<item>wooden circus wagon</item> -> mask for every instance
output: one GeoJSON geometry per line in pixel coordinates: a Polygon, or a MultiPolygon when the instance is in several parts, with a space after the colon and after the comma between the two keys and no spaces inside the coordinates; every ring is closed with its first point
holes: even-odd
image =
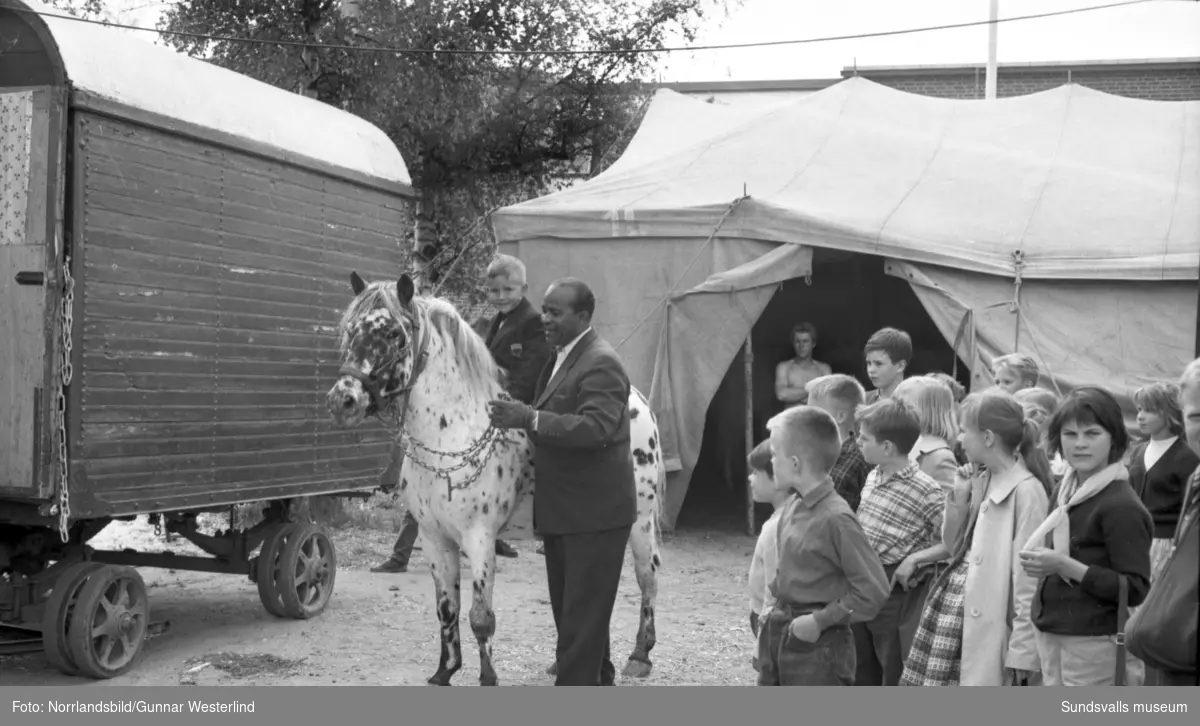
{"type": "Polygon", "coordinates": [[[304,619],[322,612],[333,588],[337,559],[328,535],[292,506],[303,496],[363,493],[374,487],[388,455],[387,435],[334,430],[323,407],[324,393],[338,369],[335,325],[351,294],[347,279],[353,269],[394,275],[405,258],[398,238],[410,222],[411,183],[400,153],[381,130],[354,115],[155,45],[141,34],[40,15],[55,12],[40,3],[0,0],[0,361],[0,625],[39,631],[47,659],[62,671],[100,679],[119,675],[136,664],[150,626],[147,594],[137,566],[248,575],[270,614],[304,619]],[[91,549],[86,543],[111,522],[141,515],[192,542],[209,557],[91,549]],[[196,514],[268,501],[262,524],[205,535],[198,530],[196,514]]]}

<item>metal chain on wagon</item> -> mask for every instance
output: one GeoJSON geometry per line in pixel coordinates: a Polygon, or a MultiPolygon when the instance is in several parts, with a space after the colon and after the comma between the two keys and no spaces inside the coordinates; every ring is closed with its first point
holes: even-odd
{"type": "Polygon", "coordinates": [[[55,382],[56,393],[55,418],[56,433],[58,440],[56,449],[59,475],[57,508],[59,533],[62,543],[69,542],[70,507],[69,478],[69,463],[65,422],[66,406],[66,391],[73,378],[72,354],[73,344],[72,336],[73,322],[74,282],[70,272],[71,256],[66,255],[63,262],[64,290],[60,311],[61,341],[61,352],[58,378],[55,382]]]}

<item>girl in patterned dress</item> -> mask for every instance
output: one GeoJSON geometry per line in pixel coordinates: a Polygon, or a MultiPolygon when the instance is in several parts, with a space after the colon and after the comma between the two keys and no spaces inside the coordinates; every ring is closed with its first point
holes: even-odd
{"type": "Polygon", "coordinates": [[[1008,393],[995,389],[965,398],[960,410],[960,439],[970,463],[960,470],[952,493],[948,496],[942,540],[953,549],[950,565],[931,588],[914,642],[900,685],[1026,685],[1034,681],[1041,668],[1029,608],[1038,582],[1020,568],[1019,549],[1047,515],[1052,481],[1036,424],[1025,419],[1021,405],[1008,393]]]}

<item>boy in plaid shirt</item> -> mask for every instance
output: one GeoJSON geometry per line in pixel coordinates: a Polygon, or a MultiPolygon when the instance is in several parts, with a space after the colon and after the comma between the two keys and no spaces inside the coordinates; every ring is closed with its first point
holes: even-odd
{"type": "Polygon", "coordinates": [[[855,627],[857,662],[855,686],[898,685],[921,615],[934,564],[947,558],[948,550],[940,540],[946,497],[940,485],[909,459],[909,453],[920,435],[918,412],[903,401],[887,398],[860,409],[856,415],[859,431],[859,444],[866,461],[874,466],[864,487],[857,515],[862,528],[884,567],[892,589],[887,601],[876,617],[855,627]]]}
{"type": "Polygon", "coordinates": [[[842,442],[838,458],[830,475],[834,481],[835,491],[845,499],[853,511],[857,512],[862,489],[872,468],[863,457],[856,438],[854,422],[856,409],[864,403],[865,392],[861,384],[853,377],[842,374],[831,374],[811,380],[806,386],[809,404],[825,411],[831,415],[837,424],[842,442]]]}

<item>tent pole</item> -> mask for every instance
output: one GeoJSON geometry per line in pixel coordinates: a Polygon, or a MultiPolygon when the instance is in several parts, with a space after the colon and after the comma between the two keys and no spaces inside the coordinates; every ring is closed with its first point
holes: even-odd
{"type": "Polygon", "coordinates": [[[997,93],[997,58],[998,12],[999,0],[990,0],[989,9],[989,16],[988,55],[985,78],[985,100],[995,100],[997,93]]]}
{"type": "MultiPolygon", "coordinates": [[[[1196,325],[1196,336],[1194,346],[1194,353],[1196,358],[1200,358],[1200,284],[1198,284],[1197,293],[1198,291],[1198,301],[1196,325]]],[[[1198,279],[1198,283],[1200,283],[1200,279],[1198,279]]]]}
{"type": "MultiPolygon", "coordinates": [[[[745,417],[745,432],[746,452],[747,458],[754,447],[753,384],[753,365],[752,336],[748,335],[744,345],[745,417]]],[[[746,499],[746,518],[747,534],[753,536],[755,532],[755,504],[751,487],[746,481],[744,488],[746,499]]]]}

